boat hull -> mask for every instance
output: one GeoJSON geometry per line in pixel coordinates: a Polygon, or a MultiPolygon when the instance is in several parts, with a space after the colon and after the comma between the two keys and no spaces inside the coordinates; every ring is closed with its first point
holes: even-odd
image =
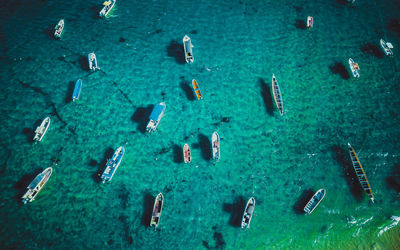
{"type": "Polygon", "coordinates": [[[190,148],[188,144],[185,144],[183,148],[184,162],[186,163],[190,163],[191,161],[191,152],[190,148]]]}
{"type": "Polygon", "coordinates": [[[82,80],[80,79],[78,79],[75,85],[74,92],[73,90],[72,100],[74,101],[78,99],[79,99],[80,94],[81,92],[82,84],[82,80]]]}
{"type": "Polygon", "coordinates": [[[155,228],[155,231],[158,226],[160,219],[162,211],[163,203],[164,198],[162,193],[159,193],[156,198],[154,204],[152,212],[152,215],[150,223],[150,227],[154,226],[154,230],[155,228]]]}
{"type": "Polygon", "coordinates": [[[272,89],[275,103],[278,109],[281,116],[283,116],[283,103],[280,88],[278,84],[277,80],[274,74],[272,76],[272,89]]]}
{"type": "Polygon", "coordinates": [[[389,46],[387,42],[382,39],[380,39],[380,44],[382,49],[386,56],[393,56],[393,53],[389,46]]]}
{"type": "Polygon", "coordinates": [[[219,161],[220,159],[220,137],[218,133],[216,132],[215,131],[212,135],[212,148],[213,158],[214,160],[219,161]]]}
{"type": "Polygon", "coordinates": [[[360,76],[359,74],[359,70],[355,68],[358,67],[358,63],[357,65],[352,58],[349,58],[349,66],[353,76],[354,77],[358,79],[360,76]]]}
{"type": "Polygon", "coordinates": [[[98,66],[97,60],[96,56],[94,52],[88,54],[88,61],[89,69],[92,71],[100,70],[100,68],[98,66]]]}
{"type": "Polygon", "coordinates": [[[44,170],[44,171],[37,175],[33,181],[29,184],[27,188],[28,190],[22,197],[22,201],[25,205],[27,202],[31,202],[34,201],[36,197],[43,188],[48,181],[52,173],[52,169],[53,168],[49,167],[44,170]]]}
{"type": "Polygon", "coordinates": [[[187,63],[193,63],[194,61],[193,52],[192,50],[193,46],[191,42],[191,40],[186,34],[185,37],[183,39],[183,43],[185,59],[187,63]]]}
{"type": "Polygon", "coordinates": [[[250,227],[250,223],[254,212],[255,206],[255,198],[253,197],[251,197],[248,201],[245,208],[242,219],[241,227],[242,229],[246,229],[250,227]]]}
{"type": "Polygon", "coordinates": [[[163,117],[166,107],[166,105],[163,101],[155,106],[152,112],[149,117],[149,121],[146,127],[146,131],[150,133],[156,131],[157,128],[162,117],[163,117]]]}
{"type": "Polygon", "coordinates": [[[99,16],[102,17],[106,17],[110,12],[113,8],[116,2],[116,0],[110,0],[105,2],[106,3],[110,2],[109,3],[108,5],[104,5],[104,6],[100,12],[99,11],[99,16]]]}
{"type": "Polygon", "coordinates": [[[64,24],[64,19],[61,19],[55,27],[55,30],[54,37],[57,39],[61,38],[62,32],[63,34],[64,24]]]}
{"type": "Polygon", "coordinates": [[[102,175],[101,176],[102,183],[104,183],[107,181],[111,181],[113,177],[121,162],[125,152],[125,148],[122,146],[115,151],[111,159],[107,161],[106,167],[102,175]]]}
{"type": "Polygon", "coordinates": [[[312,27],[313,29],[313,17],[309,16],[308,15],[307,22],[307,28],[311,29],[312,27]]]}
{"type": "Polygon", "coordinates": [[[306,214],[311,214],[314,210],[320,203],[324,197],[326,192],[325,189],[319,189],[313,196],[303,209],[306,214]]]}
{"type": "Polygon", "coordinates": [[[35,135],[33,139],[36,142],[40,142],[43,138],[47,131],[50,125],[51,121],[50,117],[46,117],[42,122],[41,125],[38,126],[35,131],[35,135]]]}
{"type": "Polygon", "coordinates": [[[192,85],[196,96],[198,100],[202,100],[203,98],[201,91],[197,82],[194,78],[192,81],[192,85]]]}

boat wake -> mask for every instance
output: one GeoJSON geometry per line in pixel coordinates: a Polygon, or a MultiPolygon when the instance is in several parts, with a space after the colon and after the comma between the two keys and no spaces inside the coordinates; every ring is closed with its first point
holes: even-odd
{"type": "Polygon", "coordinates": [[[400,220],[400,216],[391,216],[390,218],[393,222],[393,223],[389,225],[384,227],[385,228],[381,227],[378,229],[382,229],[379,232],[377,236],[379,237],[380,236],[385,232],[396,226],[399,222],[400,220]]]}

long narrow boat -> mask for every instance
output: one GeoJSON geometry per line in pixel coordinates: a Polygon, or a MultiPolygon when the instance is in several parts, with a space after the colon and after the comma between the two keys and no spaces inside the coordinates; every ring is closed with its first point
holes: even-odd
{"type": "Polygon", "coordinates": [[[89,69],[92,71],[100,70],[100,67],[98,67],[97,60],[96,56],[94,52],[92,52],[88,54],[88,59],[89,69]]]}
{"type": "Polygon", "coordinates": [[[274,99],[277,107],[281,115],[282,117],[283,115],[283,103],[280,89],[276,78],[274,74],[272,76],[272,87],[274,99]]]}
{"type": "Polygon", "coordinates": [[[215,131],[212,135],[212,149],[213,159],[217,161],[220,159],[220,138],[219,134],[215,131]]]}
{"type": "Polygon", "coordinates": [[[45,117],[41,124],[36,128],[35,133],[33,140],[36,142],[40,142],[46,133],[50,125],[51,120],[50,117],[45,117]]]}
{"type": "Polygon", "coordinates": [[[74,101],[78,99],[79,99],[80,94],[81,92],[82,84],[82,80],[80,79],[79,78],[76,82],[72,97],[73,102],[74,101]]]}
{"type": "Polygon", "coordinates": [[[106,17],[114,6],[116,2],[116,0],[108,0],[103,3],[103,5],[104,5],[102,9],[99,13],[99,16],[102,17],[106,17]]]}
{"type": "Polygon", "coordinates": [[[191,161],[191,152],[190,148],[188,144],[185,144],[183,148],[184,162],[186,163],[190,163],[191,161]]]}
{"type": "Polygon", "coordinates": [[[393,53],[391,49],[393,48],[393,45],[391,43],[384,41],[386,40],[380,39],[380,44],[385,54],[385,55],[389,56],[393,56],[393,53]]]}
{"type": "Polygon", "coordinates": [[[202,100],[203,98],[203,97],[198,84],[196,80],[194,78],[192,81],[192,85],[195,93],[198,100],[202,100]]]}
{"type": "Polygon", "coordinates": [[[26,193],[22,196],[22,201],[25,205],[27,202],[31,202],[35,200],[35,198],[47,182],[49,179],[52,173],[52,169],[53,168],[49,167],[42,172],[36,176],[32,182],[28,185],[27,189],[28,189],[26,193]]]}
{"type": "Polygon", "coordinates": [[[348,145],[349,152],[353,167],[361,185],[363,189],[368,195],[373,203],[374,203],[374,197],[372,191],[372,190],[368,181],[366,175],[362,166],[355,151],[350,144],[349,142],[348,145]]]}
{"type": "Polygon", "coordinates": [[[56,39],[57,37],[57,39],[61,37],[64,27],[64,19],[61,19],[55,27],[55,31],[54,35],[56,39]]]}
{"type": "Polygon", "coordinates": [[[149,121],[146,127],[146,131],[150,133],[155,131],[157,128],[161,119],[163,116],[166,108],[166,104],[163,102],[161,102],[154,107],[152,112],[149,117],[149,121]]]}
{"type": "Polygon", "coordinates": [[[193,46],[191,42],[191,40],[186,34],[183,39],[183,43],[185,56],[185,59],[187,63],[193,63],[194,61],[193,52],[192,50],[193,46]]]}
{"type": "Polygon", "coordinates": [[[101,177],[102,182],[104,183],[107,181],[111,181],[116,171],[120,164],[122,159],[125,152],[125,148],[122,146],[120,146],[114,153],[112,157],[112,158],[107,161],[106,167],[101,177]]]}
{"type": "Polygon", "coordinates": [[[254,213],[255,205],[255,198],[253,197],[251,197],[248,201],[243,214],[241,226],[242,229],[246,229],[249,228],[253,213],[254,213]]]}
{"type": "Polygon", "coordinates": [[[324,197],[326,192],[325,189],[319,189],[312,197],[309,201],[304,208],[304,212],[307,214],[311,214],[314,210],[317,207],[324,197]]]}
{"type": "Polygon", "coordinates": [[[307,22],[307,28],[311,29],[312,27],[313,29],[313,17],[309,16],[308,15],[307,22]]]}
{"type": "Polygon", "coordinates": [[[360,76],[359,71],[360,69],[358,63],[355,63],[353,59],[351,58],[349,58],[349,65],[352,73],[355,78],[359,78],[360,76]]]}
{"type": "Polygon", "coordinates": [[[156,198],[154,203],[152,215],[150,225],[150,227],[153,226],[155,231],[159,223],[162,211],[163,203],[164,198],[162,193],[159,193],[156,198]]]}

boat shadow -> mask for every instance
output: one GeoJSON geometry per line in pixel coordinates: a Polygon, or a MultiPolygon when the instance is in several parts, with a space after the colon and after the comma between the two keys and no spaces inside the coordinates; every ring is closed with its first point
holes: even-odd
{"type": "Polygon", "coordinates": [[[261,78],[259,78],[259,81],[261,89],[261,95],[264,101],[265,106],[266,110],[267,113],[272,116],[273,114],[273,99],[271,94],[271,90],[267,83],[261,78]]]}
{"type": "Polygon", "coordinates": [[[305,206],[312,197],[314,195],[314,191],[310,189],[306,189],[308,190],[304,190],[301,195],[297,201],[293,206],[293,210],[294,210],[296,214],[304,214],[304,208],[305,206]]]}
{"type": "Polygon", "coordinates": [[[75,86],[75,82],[71,81],[70,81],[68,85],[67,94],[65,98],[65,103],[67,104],[71,102],[72,100],[72,96],[75,86]]]}
{"type": "Polygon", "coordinates": [[[333,65],[329,66],[330,69],[332,73],[340,75],[342,79],[348,80],[350,77],[350,75],[346,68],[343,64],[339,62],[335,62],[333,65]]]}
{"type": "Polygon", "coordinates": [[[203,134],[199,134],[198,138],[199,140],[199,145],[201,150],[201,154],[204,159],[208,161],[211,160],[212,155],[211,148],[211,142],[208,137],[203,134]]]}
{"type": "Polygon", "coordinates": [[[360,48],[363,53],[365,53],[369,54],[378,58],[383,58],[384,56],[384,54],[378,46],[374,44],[368,43],[365,44],[360,47],[360,48]]]}
{"type": "Polygon", "coordinates": [[[186,96],[189,101],[193,101],[195,100],[195,96],[192,88],[190,85],[190,83],[183,78],[182,79],[180,83],[180,86],[183,91],[185,92],[186,96]]]}
{"type": "Polygon", "coordinates": [[[34,130],[31,128],[23,128],[22,132],[25,136],[26,134],[27,140],[27,142],[31,143],[33,142],[34,134],[34,130]]]}
{"type": "Polygon", "coordinates": [[[353,196],[358,202],[362,200],[363,194],[363,190],[360,183],[359,184],[358,178],[354,170],[351,162],[348,156],[348,152],[344,149],[337,145],[333,145],[335,146],[332,146],[333,156],[334,158],[339,164],[342,168],[342,171],[345,179],[348,185],[353,196]]]}
{"type": "Polygon", "coordinates": [[[143,226],[148,227],[150,226],[150,224],[152,213],[153,206],[155,199],[155,197],[149,193],[145,193],[144,195],[143,206],[143,212],[142,219],[141,221],[143,226]]]}
{"type": "Polygon", "coordinates": [[[154,107],[154,105],[149,105],[146,107],[138,107],[132,116],[131,120],[136,123],[138,123],[138,127],[137,127],[140,132],[144,134],[146,131],[146,126],[149,119],[149,117],[154,107]]]}
{"type": "Polygon", "coordinates": [[[345,5],[348,4],[348,1],[346,0],[334,0],[339,4],[345,5]]]}
{"type": "Polygon", "coordinates": [[[245,208],[246,202],[244,198],[245,197],[239,196],[241,197],[236,198],[233,204],[225,203],[223,205],[223,211],[230,213],[231,215],[229,219],[229,224],[234,227],[240,227],[241,225],[242,216],[245,208]]]}
{"type": "Polygon", "coordinates": [[[17,195],[16,193],[15,199],[18,201],[20,201],[22,196],[26,191],[27,186],[32,182],[37,175],[43,171],[43,169],[39,168],[37,168],[33,173],[24,175],[13,185],[13,188],[17,190],[17,195]]]}
{"type": "Polygon", "coordinates": [[[184,51],[183,44],[177,42],[177,40],[171,40],[170,43],[167,48],[167,55],[170,57],[176,58],[175,59],[178,64],[186,64],[184,51]]]}
{"type": "MultiPolygon", "coordinates": [[[[110,147],[108,148],[107,148],[104,154],[103,159],[98,165],[97,170],[97,172],[93,175],[93,179],[96,183],[100,183],[101,181],[101,176],[104,171],[105,170],[107,161],[113,156],[114,150],[114,149],[110,147]]],[[[91,166],[95,166],[97,163],[97,161],[92,159],[89,163],[91,166]]]]}
{"type": "Polygon", "coordinates": [[[306,28],[306,23],[305,21],[300,19],[296,19],[295,21],[295,25],[297,29],[301,29],[305,30],[306,28]]]}
{"type": "Polygon", "coordinates": [[[43,30],[43,33],[47,35],[49,39],[54,40],[56,40],[55,36],[54,38],[54,34],[55,30],[54,27],[50,27],[50,25],[47,29],[43,30]]]}
{"type": "Polygon", "coordinates": [[[92,6],[90,9],[90,10],[92,13],[92,18],[95,19],[100,19],[101,17],[99,16],[99,12],[100,12],[102,7],[99,8],[99,6],[92,6]]]}
{"type": "Polygon", "coordinates": [[[89,67],[88,58],[85,56],[80,56],[78,59],[78,63],[79,63],[82,69],[82,70],[87,71],[89,71],[89,67]]]}
{"type": "Polygon", "coordinates": [[[183,161],[183,150],[179,145],[175,144],[173,144],[173,153],[174,159],[172,160],[176,163],[182,163],[183,161]]]}
{"type": "Polygon", "coordinates": [[[390,189],[394,189],[398,194],[400,191],[400,164],[396,163],[393,167],[392,173],[388,176],[386,177],[386,181],[387,187],[390,189]]]}

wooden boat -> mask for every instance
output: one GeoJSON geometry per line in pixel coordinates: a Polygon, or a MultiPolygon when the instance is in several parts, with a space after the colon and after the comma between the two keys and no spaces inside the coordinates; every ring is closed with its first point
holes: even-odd
{"type": "Polygon", "coordinates": [[[217,161],[220,159],[220,139],[219,134],[215,131],[212,135],[212,147],[213,159],[217,161]]]}
{"type": "Polygon", "coordinates": [[[97,60],[96,56],[94,52],[88,54],[88,59],[89,69],[92,71],[100,70],[100,67],[98,67],[97,60]]]}
{"type": "Polygon", "coordinates": [[[190,163],[191,161],[191,152],[190,148],[188,144],[185,144],[183,148],[184,162],[186,163],[190,163]]]}
{"type": "Polygon", "coordinates": [[[352,73],[355,78],[359,78],[360,76],[359,71],[360,69],[358,63],[355,63],[353,59],[351,58],[349,58],[349,65],[352,73]]]}
{"type": "Polygon", "coordinates": [[[55,31],[54,35],[56,39],[57,37],[57,39],[61,37],[64,27],[64,19],[61,19],[55,27],[55,31]]]}
{"type": "Polygon", "coordinates": [[[385,54],[385,55],[389,56],[393,56],[393,53],[391,49],[393,48],[393,45],[391,43],[387,42],[382,39],[380,39],[380,44],[385,54]]]}
{"type": "Polygon", "coordinates": [[[192,83],[193,88],[198,100],[202,100],[203,98],[203,97],[198,84],[196,80],[194,79],[193,78],[192,83]]]}
{"type": "Polygon", "coordinates": [[[313,17],[309,16],[308,15],[307,22],[307,28],[311,29],[312,27],[313,29],[313,17]]]}
{"type": "Polygon", "coordinates": [[[254,213],[255,205],[255,198],[253,197],[251,197],[248,201],[243,214],[241,226],[242,229],[246,229],[249,228],[253,213],[254,213]]]}
{"type": "Polygon", "coordinates": [[[363,189],[368,195],[373,203],[374,203],[374,198],[370,185],[368,181],[365,173],[361,164],[355,151],[350,144],[349,142],[348,145],[349,152],[353,167],[361,185],[363,189]]]}
{"type": "Polygon", "coordinates": [[[81,92],[82,84],[82,80],[80,79],[79,78],[76,82],[72,97],[73,102],[74,101],[78,99],[79,99],[80,94],[81,92]]]}
{"type": "Polygon", "coordinates": [[[42,122],[40,126],[37,127],[35,131],[35,135],[33,139],[36,143],[37,142],[41,141],[48,129],[50,125],[51,120],[50,117],[46,117],[42,122]]]}
{"type": "Polygon", "coordinates": [[[31,202],[35,200],[35,198],[42,189],[49,179],[52,173],[52,169],[53,168],[49,167],[44,170],[44,171],[37,175],[33,181],[27,186],[28,191],[24,194],[22,198],[22,201],[25,205],[27,202],[31,202]]]}
{"type": "Polygon", "coordinates": [[[311,214],[314,210],[317,207],[324,197],[326,192],[325,189],[319,189],[312,197],[309,201],[304,208],[304,212],[307,214],[311,214]]]}
{"type": "Polygon", "coordinates": [[[116,0],[108,0],[103,3],[103,7],[101,11],[99,12],[99,16],[102,17],[106,17],[114,6],[116,2],[116,0]]]}
{"type": "Polygon", "coordinates": [[[282,117],[283,115],[283,105],[281,93],[277,80],[274,74],[272,76],[272,87],[274,99],[277,107],[281,115],[282,117]]]}
{"type": "Polygon", "coordinates": [[[185,59],[187,63],[193,63],[194,61],[193,53],[192,50],[193,46],[191,42],[191,40],[186,34],[183,39],[184,52],[185,54],[185,59]]]}
{"type": "Polygon", "coordinates": [[[154,203],[152,215],[150,225],[150,227],[153,226],[155,231],[157,227],[158,226],[161,215],[163,204],[163,202],[164,198],[162,193],[159,193],[156,198],[154,203]]]}

